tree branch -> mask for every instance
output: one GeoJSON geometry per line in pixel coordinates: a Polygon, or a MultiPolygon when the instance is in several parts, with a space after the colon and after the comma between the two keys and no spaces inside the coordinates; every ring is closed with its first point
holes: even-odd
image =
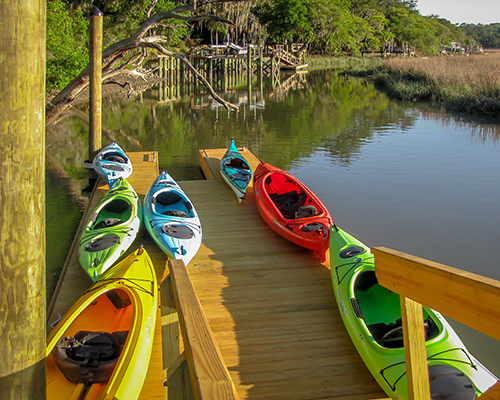
{"type": "MultiPolygon", "coordinates": [[[[204,85],[213,97],[225,107],[238,110],[238,106],[231,104],[217,95],[209,83],[191,64],[183,54],[171,52],[162,47],[158,42],[165,42],[166,38],[159,36],[145,37],[149,30],[165,19],[179,19],[185,21],[195,22],[210,20],[235,26],[232,22],[211,14],[194,15],[185,15],[180,13],[191,12],[204,6],[223,3],[241,1],[246,0],[197,0],[195,4],[178,6],[170,11],[157,13],[146,19],[133,35],[110,46],[103,51],[103,80],[116,75],[118,71],[124,71],[123,67],[115,68],[116,64],[124,58],[127,52],[143,48],[150,48],[165,55],[181,59],[184,64],[204,85]]],[[[79,75],[56,95],[46,106],[46,125],[52,124],[61,113],[68,108],[76,98],[89,84],[89,65],[79,75]]],[[[139,58],[135,55],[124,64],[130,65],[138,62],[139,58]]]]}

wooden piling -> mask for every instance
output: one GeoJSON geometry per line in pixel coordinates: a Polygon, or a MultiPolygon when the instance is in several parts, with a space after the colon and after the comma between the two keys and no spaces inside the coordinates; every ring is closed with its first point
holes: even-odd
{"type": "MultiPolygon", "coordinates": [[[[92,161],[97,152],[102,146],[102,50],[103,28],[103,13],[94,6],[91,16],[91,34],[90,57],[90,98],[89,119],[90,123],[89,130],[89,160],[92,161]]],[[[91,180],[97,177],[91,175],[91,180]]],[[[94,174],[94,170],[89,170],[94,174]]]]}
{"type": "Polygon", "coordinates": [[[22,399],[45,399],[46,292],[45,271],[45,37],[45,2],[37,0],[15,0],[10,2],[0,2],[0,46],[3,60],[0,64],[0,92],[1,138],[0,146],[2,171],[0,178],[1,182],[0,207],[2,213],[0,235],[0,376],[0,397],[5,400],[22,399]]]}

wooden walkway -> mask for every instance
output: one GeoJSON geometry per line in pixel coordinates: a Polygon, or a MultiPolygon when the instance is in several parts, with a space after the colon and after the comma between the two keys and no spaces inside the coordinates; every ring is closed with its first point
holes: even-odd
{"type": "MultiPolygon", "coordinates": [[[[218,171],[220,160],[226,149],[200,150],[200,164],[206,176],[214,180],[181,182],[182,186],[193,202],[201,218],[203,229],[203,245],[188,267],[190,276],[222,354],[241,399],[372,399],[387,397],[373,379],[355,349],[340,318],[333,292],[329,267],[321,263],[312,252],[295,245],[275,233],[263,222],[256,208],[252,188],[248,190],[246,198],[240,205],[227,184],[222,179],[218,171]]],[[[249,151],[241,151],[254,170],[259,160],[249,151]]]]}
{"type": "MultiPolygon", "coordinates": [[[[203,243],[198,253],[188,266],[189,274],[222,354],[241,399],[377,399],[386,397],[369,373],[350,340],[339,315],[333,292],[328,265],[320,263],[313,253],[287,241],[270,229],[262,220],[255,206],[253,188],[249,188],[246,199],[239,205],[234,194],[220,176],[218,170],[219,161],[226,149],[200,150],[200,164],[208,180],[179,182],[193,202],[201,218],[203,229],[203,243]]],[[[50,322],[56,321],[58,313],[62,315],[92,283],[78,263],[77,252],[72,247],[65,269],[63,279],[48,312],[50,322]]],[[[142,199],[158,173],[157,154],[140,152],[129,154],[135,170],[129,180],[142,199]]],[[[160,321],[158,317],[154,354],[140,399],[164,399],[162,356],[161,334],[160,321]]],[[[143,227],[131,250],[143,243],[154,263],[159,277],[163,276],[166,264],[165,256],[148,235],[147,230],[143,227]]],[[[95,192],[88,210],[92,210],[107,190],[107,185],[100,185],[95,192]]],[[[254,169],[258,161],[249,150],[242,152],[254,169]]],[[[81,219],[86,222],[88,214],[81,219]]]]}

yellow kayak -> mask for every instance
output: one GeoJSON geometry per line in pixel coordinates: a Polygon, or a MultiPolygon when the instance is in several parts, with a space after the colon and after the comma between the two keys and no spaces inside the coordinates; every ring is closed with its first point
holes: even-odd
{"type": "Polygon", "coordinates": [[[46,350],[47,380],[47,399],[138,399],[148,368],[151,355],[158,304],[158,288],[154,266],[146,250],[141,247],[122,261],[104,273],[99,281],[89,288],[59,322],[49,334],[46,350]]]}

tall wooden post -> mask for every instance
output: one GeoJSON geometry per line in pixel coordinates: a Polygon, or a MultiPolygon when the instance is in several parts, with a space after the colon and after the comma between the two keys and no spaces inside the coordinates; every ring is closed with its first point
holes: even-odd
{"type": "MultiPolygon", "coordinates": [[[[90,64],[90,98],[89,119],[90,123],[89,132],[89,161],[92,161],[97,152],[102,146],[102,59],[103,15],[100,10],[94,7],[91,16],[91,23],[90,64]]],[[[94,174],[90,176],[91,180],[96,178],[95,171],[89,170],[94,174]]]]}
{"type": "Polygon", "coordinates": [[[45,37],[45,0],[13,0],[0,2],[0,47],[2,55],[0,65],[0,114],[1,118],[0,163],[0,211],[0,397],[5,400],[24,399],[45,399],[46,292],[45,271],[45,37]]]}

